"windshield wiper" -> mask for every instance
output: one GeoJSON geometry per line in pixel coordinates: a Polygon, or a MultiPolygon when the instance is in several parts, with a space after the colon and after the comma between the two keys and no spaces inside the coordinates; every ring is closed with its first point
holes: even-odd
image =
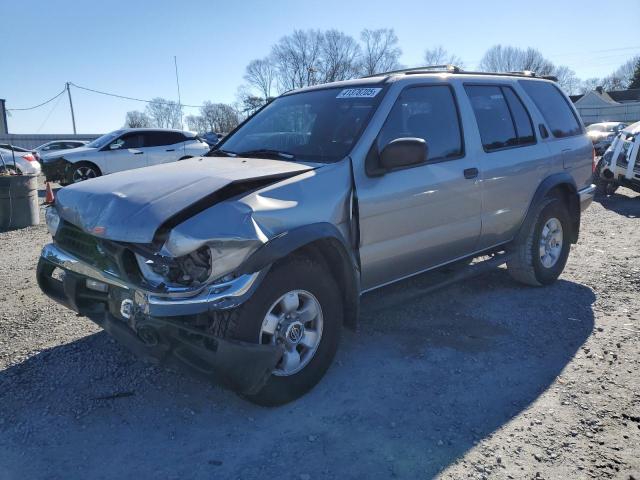
{"type": "Polygon", "coordinates": [[[228,151],[217,148],[213,148],[204,156],[219,156],[236,157],[238,154],[235,152],[228,151]]]}
{"type": "Polygon", "coordinates": [[[253,156],[262,157],[275,157],[290,160],[295,158],[295,155],[288,152],[271,149],[256,149],[243,152],[239,152],[237,155],[241,157],[255,157],[253,156]]]}

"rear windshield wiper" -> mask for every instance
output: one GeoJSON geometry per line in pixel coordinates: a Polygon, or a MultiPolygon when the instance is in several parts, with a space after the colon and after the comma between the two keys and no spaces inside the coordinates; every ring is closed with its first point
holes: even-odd
{"type": "Polygon", "coordinates": [[[243,152],[239,152],[237,155],[241,157],[275,157],[290,160],[295,158],[295,155],[288,152],[271,149],[256,149],[243,152]]]}

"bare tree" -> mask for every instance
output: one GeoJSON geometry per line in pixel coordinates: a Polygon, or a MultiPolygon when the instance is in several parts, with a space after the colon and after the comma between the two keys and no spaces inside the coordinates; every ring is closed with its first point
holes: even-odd
{"type": "MultiPolygon", "coordinates": [[[[237,110],[230,105],[219,103],[205,102],[200,110],[200,118],[197,122],[198,127],[206,129],[204,131],[223,132],[228,132],[237,126],[239,122],[239,114],[237,110]]],[[[192,122],[196,122],[196,120],[191,119],[192,122]]]]}
{"type": "Polygon", "coordinates": [[[554,68],[553,75],[557,77],[557,82],[560,87],[569,95],[573,95],[579,93],[581,88],[581,83],[580,79],[576,76],[575,72],[569,68],[565,66],[559,66],[554,68]]]}
{"type": "Polygon", "coordinates": [[[152,126],[151,120],[144,112],[138,111],[130,111],[126,113],[125,126],[127,128],[147,128],[152,126]]]}
{"type": "Polygon", "coordinates": [[[153,126],[160,128],[180,128],[182,123],[182,106],[174,101],[170,101],[160,97],[155,97],[147,106],[145,112],[147,116],[151,119],[153,126]]]}
{"type": "Polygon", "coordinates": [[[268,57],[263,59],[254,60],[249,63],[246,68],[245,79],[251,86],[256,88],[262,95],[266,99],[270,97],[276,74],[276,69],[271,58],[268,57]]]}
{"type": "Polygon", "coordinates": [[[605,90],[623,90],[628,88],[631,83],[635,66],[640,60],[640,56],[635,56],[626,62],[609,75],[601,79],[600,84],[605,90]]]}
{"type": "Polygon", "coordinates": [[[363,75],[371,75],[400,68],[399,59],[402,53],[401,49],[398,46],[398,39],[393,29],[382,29],[372,30],[366,29],[361,32],[362,50],[362,60],[361,67],[363,75]]]}
{"type": "Polygon", "coordinates": [[[581,82],[579,89],[580,89],[580,93],[586,94],[590,91],[594,90],[599,86],[601,86],[601,83],[602,79],[593,77],[595,78],[590,78],[585,80],[581,82]]]}
{"type": "Polygon", "coordinates": [[[235,107],[242,117],[246,118],[252,115],[265,105],[265,104],[274,98],[270,97],[266,100],[258,96],[254,95],[246,85],[243,85],[238,88],[236,95],[236,102],[235,107]]]}
{"type": "Polygon", "coordinates": [[[540,75],[549,75],[553,73],[554,68],[554,64],[545,58],[538,50],[531,48],[524,49],[508,46],[497,45],[490,48],[484,55],[478,67],[483,71],[496,72],[525,71],[526,70],[532,71],[540,75]]]}
{"type": "Polygon", "coordinates": [[[336,30],[329,30],[324,33],[321,46],[321,60],[318,66],[320,73],[322,82],[331,82],[350,79],[356,77],[359,72],[360,47],[352,37],[336,30]]]}
{"type": "Polygon", "coordinates": [[[292,34],[281,38],[272,50],[272,57],[277,71],[278,87],[280,91],[286,91],[319,83],[318,70],[322,52],[323,34],[317,30],[295,30],[292,34]]]}
{"type": "Polygon", "coordinates": [[[433,48],[425,50],[424,57],[425,65],[444,65],[442,64],[455,65],[460,67],[464,67],[464,63],[461,58],[456,55],[449,53],[443,46],[439,45],[433,48]]]}
{"type": "Polygon", "coordinates": [[[198,133],[205,133],[209,131],[208,124],[202,116],[198,115],[189,115],[185,117],[186,123],[190,131],[194,131],[198,133]]]}

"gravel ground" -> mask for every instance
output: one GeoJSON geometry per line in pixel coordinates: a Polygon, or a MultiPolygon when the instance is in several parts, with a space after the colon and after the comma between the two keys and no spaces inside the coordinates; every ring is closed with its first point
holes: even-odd
{"type": "Polygon", "coordinates": [[[565,273],[554,286],[533,289],[513,283],[503,269],[427,295],[420,292],[441,273],[425,275],[363,296],[360,332],[346,331],[334,366],[314,391],[288,406],[268,410],[248,403],[226,390],[137,360],[86,319],[79,317],[40,294],[34,278],[38,253],[48,238],[44,225],[0,235],[0,479],[173,478],[276,478],[305,480],[329,478],[548,478],[640,478],[640,302],[639,195],[621,188],[617,195],[593,204],[584,217],[580,243],[573,247],[565,273]]]}

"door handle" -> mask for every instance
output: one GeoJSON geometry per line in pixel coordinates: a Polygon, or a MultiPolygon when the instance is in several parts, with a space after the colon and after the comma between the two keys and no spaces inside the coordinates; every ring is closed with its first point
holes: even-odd
{"type": "Polygon", "coordinates": [[[168,152],[172,152],[176,150],[174,149],[168,149],[164,151],[168,152]]]}
{"type": "Polygon", "coordinates": [[[140,155],[144,153],[145,152],[139,151],[135,152],[134,151],[134,155],[140,155]]]}
{"type": "Polygon", "coordinates": [[[472,179],[477,177],[479,173],[479,170],[476,168],[469,168],[464,170],[464,175],[465,179],[472,179]]]}

